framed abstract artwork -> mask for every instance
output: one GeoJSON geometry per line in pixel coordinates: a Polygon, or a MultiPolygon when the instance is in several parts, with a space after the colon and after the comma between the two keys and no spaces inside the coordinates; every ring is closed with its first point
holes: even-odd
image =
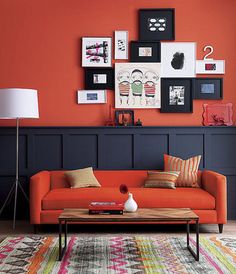
{"type": "Polygon", "coordinates": [[[116,110],[115,113],[115,117],[116,125],[119,126],[134,126],[134,111],[132,110],[116,110]]]}
{"type": "Polygon", "coordinates": [[[139,10],[139,40],[148,41],[172,40],[175,40],[175,10],[171,8],[167,9],[143,9],[139,10]]]}
{"type": "Polygon", "coordinates": [[[128,59],[128,31],[115,31],[115,59],[128,59]]]}
{"type": "Polygon", "coordinates": [[[209,60],[205,59],[207,60],[197,60],[196,63],[196,73],[199,74],[224,74],[225,72],[225,61],[223,60],[209,60]]]}
{"type": "Polygon", "coordinates": [[[192,81],[194,81],[194,91],[193,98],[196,99],[216,100],[223,99],[223,78],[196,78],[192,81]]]}
{"type": "Polygon", "coordinates": [[[167,43],[163,42],[165,43],[161,43],[161,53],[162,69],[161,76],[164,77],[175,77],[179,78],[184,77],[195,77],[196,75],[195,69],[196,61],[196,43],[194,42],[175,42],[167,43]]]}
{"type": "Polygon", "coordinates": [[[85,89],[91,89],[95,90],[106,89],[114,89],[114,69],[112,68],[86,68],[85,71],[85,89]]]}
{"type": "Polygon", "coordinates": [[[188,78],[166,78],[161,80],[161,112],[166,113],[191,113],[193,110],[193,100],[192,95],[193,83],[192,79],[188,78]]]}
{"type": "Polygon", "coordinates": [[[77,93],[77,103],[80,104],[102,104],[107,102],[107,97],[106,90],[79,90],[77,93]]]}
{"type": "Polygon", "coordinates": [[[160,75],[161,67],[160,63],[115,63],[115,108],[160,108],[160,75]]]}
{"type": "Polygon", "coordinates": [[[82,67],[111,67],[112,55],[112,39],[109,37],[83,37],[82,40],[82,67]]]}
{"type": "Polygon", "coordinates": [[[159,62],[161,61],[160,50],[160,43],[158,42],[151,42],[135,41],[131,41],[130,48],[130,61],[133,62],[159,62]]]}

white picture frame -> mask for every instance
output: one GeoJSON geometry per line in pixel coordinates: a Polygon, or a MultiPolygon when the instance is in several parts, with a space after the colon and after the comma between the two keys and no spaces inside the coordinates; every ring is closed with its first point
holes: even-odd
{"type": "Polygon", "coordinates": [[[161,64],[159,63],[153,63],[115,63],[115,108],[136,109],[143,109],[160,108],[161,106],[161,64]]]}
{"type": "Polygon", "coordinates": [[[110,37],[83,37],[82,40],[82,67],[111,67],[112,63],[112,38],[110,37]]]}
{"type": "Polygon", "coordinates": [[[128,31],[115,31],[115,47],[114,45],[115,51],[115,59],[125,60],[128,59],[128,50],[129,52],[128,43],[128,35],[129,35],[128,31]]]}
{"type": "Polygon", "coordinates": [[[103,104],[107,103],[107,91],[105,90],[78,90],[77,93],[77,103],[80,104],[103,104]]]}
{"type": "Polygon", "coordinates": [[[196,73],[199,74],[224,74],[225,72],[225,60],[214,60],[206,59],[204,60],[197,60],[196,63],[196,73]]]}
{"type": "Polygon", "coordinates": [[[162,42],[161,45],[161,77],[169,77],[173,78],[186,77],[196,77],[196,42],[162,42]]]}

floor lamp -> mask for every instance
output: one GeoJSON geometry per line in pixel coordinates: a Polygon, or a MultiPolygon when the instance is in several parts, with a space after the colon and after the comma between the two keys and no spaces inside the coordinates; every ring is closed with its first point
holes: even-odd
{"type": "Polygon", "coordinates": [[[13,225],[13,229],[15,229],[17,200],[18,188],[19,187],[26,199],[29,200],[19,181],[19,125],[20,119],[29,118],[39,118],[37,90],[30,89],[14,88],[8,88],[4,89],[0,89],[0,119],[16,119],[16,171],[14,184],[12,186],[0,210],[0,216],[4,209],[14,192],[14,206],[13,225]]]}

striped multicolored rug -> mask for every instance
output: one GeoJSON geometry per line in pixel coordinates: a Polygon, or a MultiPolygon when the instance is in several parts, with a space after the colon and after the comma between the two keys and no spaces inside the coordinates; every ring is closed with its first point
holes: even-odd
{"type": "MultiPolygon", "coordinates": [[[[161,235],[146,237],[142,236],[98,237],[70,237],[68,240],[68,248],[62,261],[58,262],[58,238],[54,237],[43,237],[37,236],[10,238],[6,238],[0,245],[0,273],[59,273],[63,274],[70,273],[79,273],[83,274],[92,273],[99,273],[103,274],[108,273],[139,273],[203,273],[212,274],[219,273],[223,274],[230,273],[236,273],[236,239],[224,237],[201,237],[200,244],[200,261],[196,262],[190,254],[186,247],[186,238],[181,236],[176,237],[162,236],[161,235]]],[[[195,243],[193,239],[190,240],[193,246],[195,243]]]]}

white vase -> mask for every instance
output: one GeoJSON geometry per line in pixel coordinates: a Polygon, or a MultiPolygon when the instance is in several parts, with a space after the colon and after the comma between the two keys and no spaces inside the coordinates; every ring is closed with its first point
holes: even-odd
{"type": "Polygon", "coordinates": [[[124,207],[125,211],[130,212],[135,212],[137,210],[138,206],[134,199],[133,198],[133,194],[131,193],[127,194],[129,195],[129,197],[127,201],[125,202],[124,207]]]}

